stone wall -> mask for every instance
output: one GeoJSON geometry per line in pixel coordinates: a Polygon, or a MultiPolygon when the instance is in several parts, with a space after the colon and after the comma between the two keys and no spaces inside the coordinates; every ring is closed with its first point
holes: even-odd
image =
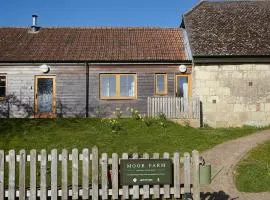
{"type": "Polygon", "coordinates": [[[249,125],[256,126],[265,126],[270,124],[270,64],[240,64],[238,65],[196,65],[193,69],[193,96],[198,96],[202,103],[203,121],[210,126],[215,127],[224,127],[249,125]]]}

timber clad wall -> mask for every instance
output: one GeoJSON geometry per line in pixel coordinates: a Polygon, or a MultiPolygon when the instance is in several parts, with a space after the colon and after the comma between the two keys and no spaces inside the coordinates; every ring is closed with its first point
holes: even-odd
{"type": "MultiPolygon", "coordinates": [[[[115,109],[118,108],[125,112],[127,107],[129,107],[138,109],[141,113],[146,114],[147,112],[147,97],[155,96],[155,73],[166,73],[168,78],[168,92],[167,96],[175,96],[175,74],[178,73],[178,65],[155,65],[147,66],[143,65],[135,66],[89,66],[89,99],[88,112],[89,116],[110,116],[115,109]],[[100,100],[100,88],[99,77],[101,73],[133,73],[137,74],[137,99],[133,100],[100,100]]],[[[29,117],[33,116],[34,106],[35,76],[38,75],[56,75],[56,100],[57,107],[56,111],[58,116],[69,117],[82,117],[86,116],[86,93],[87,95],[86,86],[87,82],[86,79],[87,75],[86,70],[86,66],[82,65],[72,65],[67,66],[63,65],[51,65],[50,73],[42,74],[39,69],[39,65],[33,66],[0,66],[0,73],[4,73],[7,74],[7,95],[15,95],[17,103],[11,106],[9,116],[12,117],[29,117]]],[[[1,109],[0,116],[5,115],[6,110],[0,102],[1,109]]]]}

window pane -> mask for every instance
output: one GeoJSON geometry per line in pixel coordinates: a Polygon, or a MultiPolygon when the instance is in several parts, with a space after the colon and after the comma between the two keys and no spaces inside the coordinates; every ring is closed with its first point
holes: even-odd
{"type": "Polygon", "coordinates": [[[109,97],[116,96],[116,76],[114,75],[107,75],[109,76],[105,75],[107,76],[101,76],[101,95],[104,97],[109,97]]]}
{"type": "Polygon", "coordinates": [[[6,77],[4,76],[0,76],[0,88],[2,86],[6,86],[6,77]]]}
{"type": "Polygon", "coordinates": [[[5,87],[0,87],[0,97],[5,97],[6,89],[5,87]]]}
{"type": "Polygon", "coordinates": [[[184,76],[180,76],[178,77],[177,78],[177,96],[180,97],[188,98],[188,77],[184,76]]]}
{"type": "Polygon", "coordinates": [[[156,78],[157,79],[156,82],[157,85],[156,86],[157,93],[165,93],[165,75],[157,75],[156,78]]]}
{"type": "Polygon", "coordinates": [[[120,78],[120,96],[131,97],[135,96],[135,76],[133,75],[121,75],[120,78]]]}

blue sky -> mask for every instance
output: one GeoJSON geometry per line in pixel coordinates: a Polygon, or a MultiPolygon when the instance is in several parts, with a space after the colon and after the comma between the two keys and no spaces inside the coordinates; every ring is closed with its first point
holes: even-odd
{"type": "Polygon", "coordinates": [[[182,14],[195,5],[200,0],[1,0],[0,9],[0,26],[16,26],[23,27],[32,25],[31,18],[32,14],[36,14],[39,16],[38,21],[38,25],[46,27],[47,26],[148,26],[171,27],[177,27],[179,26],[182,14]]]}

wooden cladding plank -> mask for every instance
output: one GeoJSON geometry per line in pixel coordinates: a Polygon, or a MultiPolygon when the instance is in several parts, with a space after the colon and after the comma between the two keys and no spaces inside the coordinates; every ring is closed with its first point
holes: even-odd
{"type": "Polygon", "coordinates": [[[195,150],[193,151],[192,152],[192,165],[193,181],[193,200],[200,200],[200,193],[199,176],[199,152],[195,150]]]}
{"type": "Polygon", "coordinates": [[[36,200],[37,193],[36,190],[36,186],[37,188],[36,183],[37,185],[36,180],[37,182],[36,175],[36,171],[37,167],[36,162],[37,158],[37,154],[35,149],[32,149],[30,152],[30,200],[36,200]]]}
{"type": "MultiPolygon", "coordinates": [[[[144,185],[143,188],[143,199],[149,199],[150,195],[150,189],[149,185],[144,185]]],[[[148,153],[144,153],[143,155],[143,159],[149,159],[149,154],[148,153]]]]}
{"type": "MultiPolygon", "coordinates": [[[[139,192],[140,194],[139,190],[139,186],[138,185],[134,185],[133,187],[133,191],[132,198],[135,199],[139,199],[139,192]]],[[[138,159],[139,157],[138,153],[133,153],[133,157],[132,155],[133,159],[138,159]]]]}
{"type": "MultiPolygon", "coordinates": [[[[153,197],[155,199],[159,199],[160,197],[160,186],[158,185],[154,185],[153,188],[153,194],[154,192],[153,197]]],[[[159,153],[154,153],[153,156],[154,159],[159,159],[159,153]]]]}
{"type": "Polygon", "coordinates": [[[83,157],[82,164],[82,199],[89,199],[89,150],[87,149],[83,149],[82,153],[83,157]]]}
{"type": "Polygon", "coordinates": [[[68,198],[68,151],[65,149],[63,149],[62,152],[62,181],[61,185],[62,183],[62,189],[61,187],[62,193],[62,200],[67,200],[68,198]]]}
{"type": "Polygon", "coordinates": [[[21,200],[25,200],[26,195],[25,192],[25,179],[26,177],[25,172],[26,158],[26,154],[25,150],[20,150],[19,155],[20,153],[19,158],[20,156],[19,163],[19,199],[21,200]]]}
{"type": "Polygon", "coordinates": [[[92,150],[92,200],[98,200],[99,198],[98,181],[98,173],[99,169],[98,171],[99,164],[98,153],[98,149],[97,147],[93,147],[92,150]]]}
{"type": "Polygon", "coordinates": [[[187,199],[191,199],[190,195],[191,191],[190,184],[191,183],[190,180],[190,154],[188,153],[184,153],[184,191],[186,198],[187,199]]]}
{"type": "Polygon", "coordinates": [[[56,148],[55,150],[54,148],[51,152],[51,200],[57,200],[58,195],[57,186],[57,168],[58,156],[56,148]]]}
{"type": "MultiPolygon", "coordinates": [[[[123,190],[122,199],[129,199],[129,187],[125,185],[123,186],[122,187],[122,192],[123,190]]],[[[123,159],[128,159],[128,154],[127,153],[123,153],[122,156],[123,159]]]]}
{"type": "Polygon", "coordinates": [[[112,185],[112,199],[118,199],[119,195],[118,194],[118,189],[119,185],[118,180],[119,173],[118,172],[119,169],[118,168],[119,163],[118,160],[118,154],[114,153],[112,155],[112,169],[111,173],[112,185]]]}
{"type": "Polygon", "coordinates": [[[78,148],[77,150],[76,148],[72,150],[72,199],[78,199],[79,197],[78,178],[78,166],[79,168],[78,162],[79,158],[78,157],[78,148]]]}
{"type": "MultiPolygon", "coordinates": [[[[164,196],[165,200],[166,198],[170,198],[170,185],[164,185],[164,196]]],[[[169,159],[170,157],[169,153],[165,152],[163,155],[164,160],[165,159],[169,159]]]]}
{"type": "Polygon", "coordinates": [[[180,198],[181,193],[180,186],[180,158],[179,153],[175,152],[177,153],[174,153],[173,159],[174,167],[174,198],[180,198]]]}
{"type": "Polygon", "coordinates": [[[44,150],[41,150],[41,154],[40,169],[40,200],[46,200],[47,198],[47,187],[46,183],[47,173],[47,155],[46,150],[42,149],[44,150]]]}
{"type": "Polygon", "coordinates": [[[5,195],[4,184],[4,174],[5,176],[4,172],[5,160],[5,155],[3,150],[0,150],[0,200],[4,200],[5,195]]]}
{"type": "Polygon", "coordinates": [[[15,150],[10,150],[9,153],[9,171],[8,192],[9,190],[8,195],[8,199],[11,200],[15,200],[15,165],[16,161],[15,158],[16,160],[15,150]]]}
{"type": "Polygon", "coordinates": [[[108,157],[106,153],[104,153],[102,154],[101,163],[101,172],[102,170],[101,174],[102,176],[101,175],[102,182],[101,180],[102,184],[102,199],[108,199],[108,157]]]}

